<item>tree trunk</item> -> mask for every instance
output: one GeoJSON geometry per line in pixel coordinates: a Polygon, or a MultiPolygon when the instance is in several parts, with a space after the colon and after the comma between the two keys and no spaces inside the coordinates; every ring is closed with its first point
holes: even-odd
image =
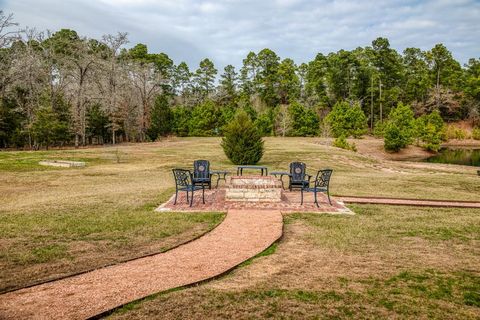
{"type": "Polygon", "coordinates": [[[374,99],[373,86],[374,82],[373,81],[373,76],[371,79],[371,109],[370,118],[371,116],[370,124],[371,130],[373,130],[374,122],[374,99]]]}
{"type": "Polygon", "coordinates": [[[379,110],[380,114],[380,122],[383,123],[383,114],[382,97],[382,83],[380,79],[379,86],[379,94],[380,112],[379,110]]]}
{"type": "Polygon", "coordinates": [[[436,91],[436,102],[437,110],[439,109],[440,105],[440,90],[439,86],[440,80],[440,68],[438,68],[437,73],[436,91]]]}

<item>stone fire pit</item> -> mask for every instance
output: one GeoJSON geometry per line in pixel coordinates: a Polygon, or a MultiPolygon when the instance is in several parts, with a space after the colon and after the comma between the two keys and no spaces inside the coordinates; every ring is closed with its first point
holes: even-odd
{"type": "Polygon", "coordinates": [[[282,195],[282,186],[279,180],[270,176],[233,176],[230,180],[230,184],[226,187],[225,201],[237,201],[260,202],[280,202],[282,195]]]}

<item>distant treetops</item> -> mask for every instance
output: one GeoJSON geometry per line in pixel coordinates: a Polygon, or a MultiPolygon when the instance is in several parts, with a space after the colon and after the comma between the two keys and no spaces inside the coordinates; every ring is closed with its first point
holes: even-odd
{"type": "MultiPolygon", "coordinates": [[[[72,30],[64,29],[50,34],[29,29],[4,42],[0,50],[0,147],[46,147],[50,145],[112,143],[123,141],[150,141],[166,135],[191,136],[224,136],[236,114],[242,109],[243,119],[246,114],[259,135],[302,136],[333,135],[342,146],[348,137],[357,137],[371,130],[396,143],[386,143],[386,149],[395,150],[414,140],[430,149],[436,149],[440,120],[447,122],[466,119],[478,126],[480,115],[480,59],[472,59],[462,67],[443,44],[439,44],[427,51],[409,47],[400,53],[393,49],[386,38],[376,38],[370,46],[324,54],[318,53],[312,61],[299,64],[288,58],[281,59],[274,51],[268,49],[247,53],[238,72],[232,64],[225,66],[220,75],[212,60],[205,57],[194,71],[183,61],[176,64],[166,53],[149,53],[146,44],[137,44],[130,48],[125,47],[128,41],[126,32],[105,36],[98,40],[82,37],[72,30]],[[422,119],[412,124],[411,117],[422,119]]],[[[8,18],[0,11],[0,23],[8,18]]],[[[2,32],[12,31],[7,27],[2,32]]]]}

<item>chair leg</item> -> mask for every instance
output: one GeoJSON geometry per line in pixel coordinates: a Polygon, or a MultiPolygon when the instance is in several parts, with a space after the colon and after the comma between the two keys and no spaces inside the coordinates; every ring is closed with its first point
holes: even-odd
{"type": "Polygon", "coordinates": [[[318,201],[317,198],[317,193],[318,192],[314,191],[314,199],[316,200],[314,200],[317,207],[319,207],[318,201]]]}
{"type": "Polygon", "coordinates": [[[193,204],[194,194],[194,190],[192,190],[192,192],[190,202],[190,206],[191,208],[193,204]]]}
{"type": "Polygon", "coordinates": [[[203,204],[205,204],[205,194],[204,190],[205,192],[205,187],[203,187],[202,190],[202,196],[203,204]]]}
{"type": "Polygon", "coordinates": [[[174,205],[176,205],[177,201],[178,191],[177,189],[175,195],[174,205]]]}
{"type": "Polygon", "coordinates": [[[301,205],[303,205],[303,187],[301,190],[301,205]]]}
{"type": "Polygon", "coordinates": [[[187,195],[187,204],[189,201],[189,191],[188,190],[186,191],[187,195]]]}
{"type": "Polygon", "coordinates": [[[329,193],[329,190],[327,190],[327,194],[330,206],[332,205],[329,193]]]}

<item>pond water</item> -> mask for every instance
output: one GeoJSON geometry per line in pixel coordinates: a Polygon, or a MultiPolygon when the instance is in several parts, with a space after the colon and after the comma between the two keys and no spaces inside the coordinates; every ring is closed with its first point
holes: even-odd
{"type": "Polygon", "coordinates": [[[458,148],[442,148],[439,153],[434,156],[430,157],[426,159],[427,162],[442,163],[456,164],[463,165],[476,166],[480,166],[480,149],[458,148]]]}

